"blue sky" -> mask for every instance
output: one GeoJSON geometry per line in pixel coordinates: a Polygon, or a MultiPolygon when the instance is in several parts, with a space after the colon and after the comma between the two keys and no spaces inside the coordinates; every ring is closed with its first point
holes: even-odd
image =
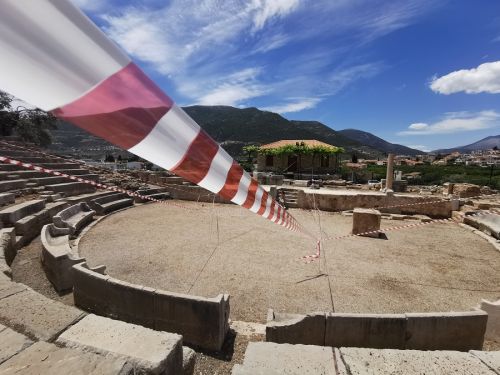
{"type": "Polygon", "coordinates": [[[238,107],[254,107],[277,112],[290,119],[318,120],[335,129],[354,128],[371,132],[389,141],[427,150],[468,144],[489,135],[500,134],[500,0],[492,0],[225,0],[73,0],[151,76],[178,104],[232,105],[238,107]]]}

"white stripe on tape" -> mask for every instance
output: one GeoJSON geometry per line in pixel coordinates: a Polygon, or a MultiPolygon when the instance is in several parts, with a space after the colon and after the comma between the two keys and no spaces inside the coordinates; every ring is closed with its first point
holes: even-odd
{"type": "Polygon", "coordinates": [[[242,205],[245,201],[247,197],[248,193],[248,189],[251,182],[251,178],[249,174],[245,171],[244,171],[240,181],[237,194],[235,196],[231,201],[236,204],[238,205],[242,205]]]}
{"type": "Polygon", "coordinates": [[[233,162],[233,158],[224,151],[220,145],[217,153],[212,161],[210,168],[207,174],[198,184],[200,186],[204,188],[213,192],[218,192],[224,187],[227,177],[229,170],[231,167],[233,162]]]}
{"type": "Polygon", "coordinates": [[[2,55],[0,62],[0,88],[46,111],[54,109],[74,101],[105,79],[126,66],[131,60],[113,43],[76,7],[68,1],[2,0],[0,15],[0,48],[2,55]],[[46,93],[50,87],[50,96],[46,93]]]}
{"type": "Polygon", "coordinates": [[[165,169],[171,169],[180,162],[188,150],[190,145],[200,131],[200,127],[180,108],[174,104],[170,110],[164,115],[149,134],[140,142],[128,150],[132,153],[144,158],[165,169]]]}

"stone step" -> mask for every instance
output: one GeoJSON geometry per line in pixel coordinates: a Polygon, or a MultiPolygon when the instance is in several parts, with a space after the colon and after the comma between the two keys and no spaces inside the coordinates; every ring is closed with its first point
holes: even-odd
{"type": "Polygon", "coordinates": [[[24,217],[35,213],[40,211],[45,208],[45,200],[41,199],[37,200],[33,200],[25,202],[10,206],[0,211],[0,221],[5,224],[14,225],[18,221],[24,217]]]}
{"type": "Polygon", "coordinates": [[[0,192],[4,192],[26,188],[27,180],[23,179],[17,179],[19,180],[1,181],[0,182],[0,192]]]}
{"type": "Polygon", "coordinates": [[[0,324],[0,364],[4,362],[28,347],[34,343],[25,336],[20,334],[5,326],[0,324]]]}
{"type": "MultiPolygon", "coordinates": [[[[14,294],[10,294],[3,298],[0,291],[0,320],[4,324],[29,337],[35,338],[39,340],[51,341],[61,332],[82,318],[86,314],[81,311],[71,306],[66,305],[48,298],[30,289],[26,289],[14,294]]],[[[11,283],[11,289],[16,285],[19,287],[24,284],[11,283]]]]}
{"type": "Polygon", "coordinates": [[[21,167],[16,165],[10,164],[0,164],[0,171],[15,171],[21,169],[25,169],[21,167]]]}
{"type": "Polygon", "coordinates": [[[37,342],[0,365],[0,374],[5,375],[24,374],[29,375],[47,374],[96,375],[116,375],[135,374],[133,367],[123,358],[109,358],[93,353],[88,353],[74,349],[60,348],[53,344],[45,342],[37,342]]]}
{"type": "Polygon", "coordinates": [[[306,345],[300,345],[280,344],[265,342],[250,342],[246,350],[243,365],[236,365],[233,369],[232,374],[235,375],[281,374],[294,375],[313,374],[336,375],[333,348],[329,347],[306,345]]]}
{"type": "Polygon", "coordinates": [[[81,165],[82,164],[67,162],[61,162],[57,163],[47,162],[36,164],[40,166],[49,169],[57,170],[66,169],[80,169],[81,165]]]}
{"type": "Polygon", "coordinates": [[[90,184],[78,182],[67,182],[69,183],[64,183],[49,185],[45,185],[46,189],[54,192],[64,194],[64,196],[72,196],[96,192],[96,188],[90,184]]]}
{"type": "Polygon", "coordinates": [[[11,193],[0,193],[0,205],[2,205],[11,204],[15,202],[15,194],[11,193]]]}
{"type": "Polygon", "coordinates": [[[182,342],[182,336],[175,334],[154,330],[140,326],[91,314],[87,316],[60,335],[56,342],[59,345],[84,351],[102,354],[107,357],[124,358],[140,373],[163,374],[180,374],[182,370],[183,355],[182,342]]]}

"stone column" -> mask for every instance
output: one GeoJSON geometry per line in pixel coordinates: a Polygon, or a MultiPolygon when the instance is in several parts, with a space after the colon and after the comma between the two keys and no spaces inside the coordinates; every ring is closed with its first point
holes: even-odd
{"type": "Polygon", "coordinates": [[[386,192],[392,192],[393,190],[393,178],[394,178],[393,174],[394,158],[394,154],[390,153],[389,155],[388,153],[387,166],[386,185],[386,192]]]}

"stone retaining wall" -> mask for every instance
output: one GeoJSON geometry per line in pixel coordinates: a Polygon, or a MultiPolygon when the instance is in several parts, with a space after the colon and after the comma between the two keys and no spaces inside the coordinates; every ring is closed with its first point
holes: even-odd
{"type": "Polygon", "coordinates": [[[437,197],[428,197],[428,200],[434,202],[430,204],[418,204],[411,206],[401,206],[406,205],[414,203],[425,202],[424,198],[418,197],[395,195],[369,194],[313,194],[299,190],[297,203],[299,208],[310,209],[314,209],[314,201],[316,201],[317,208],[324,211],[341,211],[352,210],[355,208],[369,208],[376,209],[382,212],[413,215],[411,214],[421,214],[436,218],[450,218],[452,211],[452,201],[445,201],[436,203],[437,197]],[[388,209],[381,208],[388,206],[400,206],[388,209]]]}
{"type": "Polygon", "coordinates": [[[363,347],[383,349],[445,350],[452,350],[465,351],[482,349],[488,317],[488,313],[481,311],[438,313],[377,314],[317,313],[305,315],[293,314],[278,314],[270,310],[266,327],[266,340],[271,342],[297,344],[320,345],[336,347],[363,347]]]}
{"type": "Polygon", "coordinates": [[[185,342],[211,350],[220,350],[229,327],[229,295],[221,294],[213,298],[206,298],[169,292],[121,281],[104,274],[104,268],[98,269],[89,269],[85,262],[73,266],[73,289],[75,304],[84,309],[99,314],[156,329],[182,334],[185,342]]]}
{"type": "Polygon", "coordinates": [[[215,198],[215,203],[225,203],[229,204],[231,202],[219,196],[214,194],[207,190],[198,186],[179,185],[175,184],[176,185],[166,185],[161,187],[167,192],[169,192],[172,199],[187,200],[191,201],[206,202],[213,203],[215,198]]]}

